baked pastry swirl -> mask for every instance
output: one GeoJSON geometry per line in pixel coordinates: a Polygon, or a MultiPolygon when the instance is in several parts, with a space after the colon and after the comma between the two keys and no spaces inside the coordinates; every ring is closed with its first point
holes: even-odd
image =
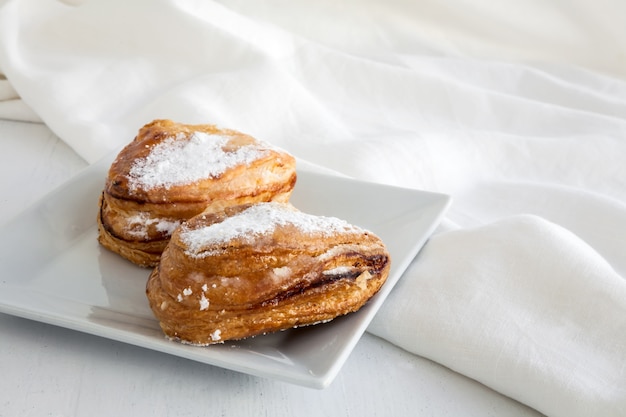
{"type": "Polygon", "coordinates": [[[207,345],[331,320],[336,317],[358,310],[378,291],[387,278],[390,266],[390,257],[384,244],[375,234],[335,218],[315,216],[297,210],[289,203],[258,203],[226,208],[221,212],[201,214],[191,219],[174,232],[158,266],[154,269],[147,283],[146,292],[151,307],[165,334],[172,339],[195,345],[207,345]]]}
{"type": "Polygon", "coordinates": [[[287,202],[296,182],[295,159],[287,153],[237,131],[218,128],[212,125],[185,125],[166,120],[157,120],[142,127],[133,141],[120,152],[110,168],[100,200],[100,209],[98,218],[99,242],[107,248],[140,266],[155,267],[173,231],[184,221],[202,212],[218,211],[227,206],[269,201],[287,202]]]}

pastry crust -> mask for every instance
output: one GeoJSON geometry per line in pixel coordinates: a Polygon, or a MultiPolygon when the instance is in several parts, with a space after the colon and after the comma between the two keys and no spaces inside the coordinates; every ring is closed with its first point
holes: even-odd
{"type": "Polygon", "coordinates": [[[186,220],[202,212],[217,211],[229,206],[268,201],[287,202],[296,182],[295,158],[287,153],[237,131],[218,128],[212,125],[187,125],[165,120],[156,120],[140,129],[136,138],[120,152],[110,168],[100,200],[100,209],[98,218],[99,242],[106,248],[143,267],[156,266],[172,232],[186,220]]]}
{"type": "Polygon", "coordinates": [[[195,345],[207,345],[331,320],[335,317],[357,311],[378,291],[387,278],[390,266],[390,256],[383,242],[372,233],[335,218],[314,216],[300,212],[289,204],[273,203],[259,203],[227,208],[220,212],[196,216],[174,232],[171,242],[163,253],[160,263],[153,271],[147,283],[146,292],[151,307],[165,334],[172,339],[195,345]]]}

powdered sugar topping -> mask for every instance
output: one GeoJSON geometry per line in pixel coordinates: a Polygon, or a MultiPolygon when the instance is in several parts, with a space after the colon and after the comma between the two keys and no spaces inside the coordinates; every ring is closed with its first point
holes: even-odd
{"type": "Polygon", "coordinates": [[[181,223],[179,220],[172,220],[161,218],[153,218],[147,213],[141,212],[131,216],[126,219],[127,225],[127,232],[132,236],[144,239],[148,237],[148,230],[150,226],[154,226],[157,231],[170,236],[173,232],[181,223]]]}
{"type": "Polygon", "coordinates": [[[341,233],[354,233],[364,232],[364,230],[345,221],[337,218],[312,215],[297,210],[290,205],[279,203],[258,203],[235,215],[227,218],[222,222],[196,229],[189,229],[183,224],[181,231],[180,238],[187,247],[186,253],[190,256],[197,257],[208,257],[211,253],[206,251],[207,246],[223,244],[233,239],[243,239],[248,242],[252,242],[255,237],[273,232],[276,227],[289,225],[295,227],[303,233],[308,234],[320,233],[326,235],[341,233]]]}
{"type": "Polygon", "coordinates": [[[146,157],[136,160],[131,167],[128,175],[130,188],[147,190],[159,187],[169,188],[176,185],[189,184],[202,179],[218,177],[230,168],[239,164],[248,164],[261,157],[267,152],[267,145],[256,143],[243,145],[229,150],[224,149],[231,138],[223,135],[200,132],[194,132],[189,139],[182,133],[175,137],[170,137],[155,145],[146,157]]]}
{"type": "Polygon", "coordinates": [[[206,310],[208,309],[210,304],[204,293],[202,293],[201,296],[200,301],[199,299],[200,310],[206,310]]]}
{"type": "Polygon", "coordinates": [[[210,334],[211,340],[214,342],[216,342],[220,340],[221,338],[221,331],[220,329],[216,329],[215,331],[210,334]]]}

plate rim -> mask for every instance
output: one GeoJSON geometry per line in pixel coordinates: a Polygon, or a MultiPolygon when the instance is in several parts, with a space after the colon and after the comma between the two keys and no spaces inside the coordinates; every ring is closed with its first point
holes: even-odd
{"type": "MultiPolygon", "coordinates": [[[[59,314],[53,315],[32,307],[28,308],[12,302],[4,295],[7,291],[0,291],[0,312],[7,314],[104,338],[200,362],[206,364],[261,377],[272,378],[295,384],[312,388],[323,389],[332,383],[387,296],[423,247],[443,218],[452,201],[451,196],[441,193],[371,182],[344,176],[317,165],[298,160],[298,175],[306,174],[331,181],[336,181],[368,187],[381,187],[428,197],[432,199],[430,203],[437,206],[429,221],[429,225],[415,244],[414,253],[403,256],[403,265],[391,264],[395,271],[393,282],[388,280],[379,291],[357,314],[366,315],[365,319],[359,321],[353,334],[324,373],[315,375],[302,373],[280,374],[272,374],[252,368],[210,358],[206,360],[199,359],[197,354],[189,353],[198,348],[170,341],[163,337],[161,341],[149,343],[132,332],[116,330],[110,327],[78,319],[73,321],[59,314]]],[[[55,197],[66,188],[86,180],[87,176],[99,169],[107,169],[118,152],[113,152],[99,161],[84,168],[12,217],[0,225],[0,245],[4,239],[3,231],[25,219],[43,205],[55,197]]],[[[15,280],[5,276],[0,282],[0,289],[9,287],[9,281],[12,285],[15,280]]],[[[0,266],[5,262],[0,257],[0,266]]],[[[102,176],[102,186],[106,177],[102,176]]],[[[95,225],[95,214],[92,223],[95,225]]],[[[87,227],[83,233],[89,232],[87,227]]]]}

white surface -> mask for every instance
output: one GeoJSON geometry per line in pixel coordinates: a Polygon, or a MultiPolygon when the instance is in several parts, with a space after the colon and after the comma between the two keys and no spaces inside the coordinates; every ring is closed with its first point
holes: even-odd
{"type": "Polygon", "coordinates": [[[5,271],[0,286],[0,311],[14,315],[65,327],[198,361],[264,377],[273,378],[315,388],[323,388],[330,384],[389,293],[438,224],[449,205],[449,197],[445,195],[363,182],[314,172],[302,166],[298,167],[298,181],[290,201],[303,212],[337,217],[372,231],[385,241],[393,261],[386,283],[376,295],[358,312],[326,324],[281,332],[269,335],[202,348],[176,343],[165,338],[147,303],[145,287],[149,271],[138,267],[101,248],[97,242],[97,202],[110,166],[117,153],[113,153],[83,170],[0,229],[0,270],[5,271]],[[373,194],[378,197],[379,205],[371,202],[373,194]],[[395,201],[390,208],[384,201],[395,201]]]}
{"type": "MultiPolygon", "coordinates": [[[[285,416],[369,415],[422,416],[540,416],[536,412],[481,385],[430,361],[408,353],[372,335],[365,334],[332,384],[324,390],[317,390],[239,373],[114,341],[0,313],[0,368],[4,374],[0,381],[0,416],[112,416],[162,415],[181,416],[214,415],[237,416],[260,415],[285,416]]],[[[86,165],[43,125],[0,121],[0,173],[7,181],[0,182],[0,208],[4,224],[55,186],[68,179],[86,165]]]]}
{"type": "Polygon", "coordinates": [[[626,401],[626,319],[626,255],[626,163],[626,78],[624,60],[626,2],[618,0],[579,1],[503,0],[496,5],[480,0],[446,2],[394,0],[333,1],[261,0],[255,2],[174,0],[94,0],[59,2],[44,0],[8,0],[0,10],[0,67],[23,102],[82,157],[89,161],[131,139],[141,125],[159,116],[185,122],[211,122],[243,131],[282,147],[302,158],[359,179],[447,193],[455,199],[443,224],[416,259],[368,329],[421,356],[430,358],[553,417],[624,416],[626,401]]]}

